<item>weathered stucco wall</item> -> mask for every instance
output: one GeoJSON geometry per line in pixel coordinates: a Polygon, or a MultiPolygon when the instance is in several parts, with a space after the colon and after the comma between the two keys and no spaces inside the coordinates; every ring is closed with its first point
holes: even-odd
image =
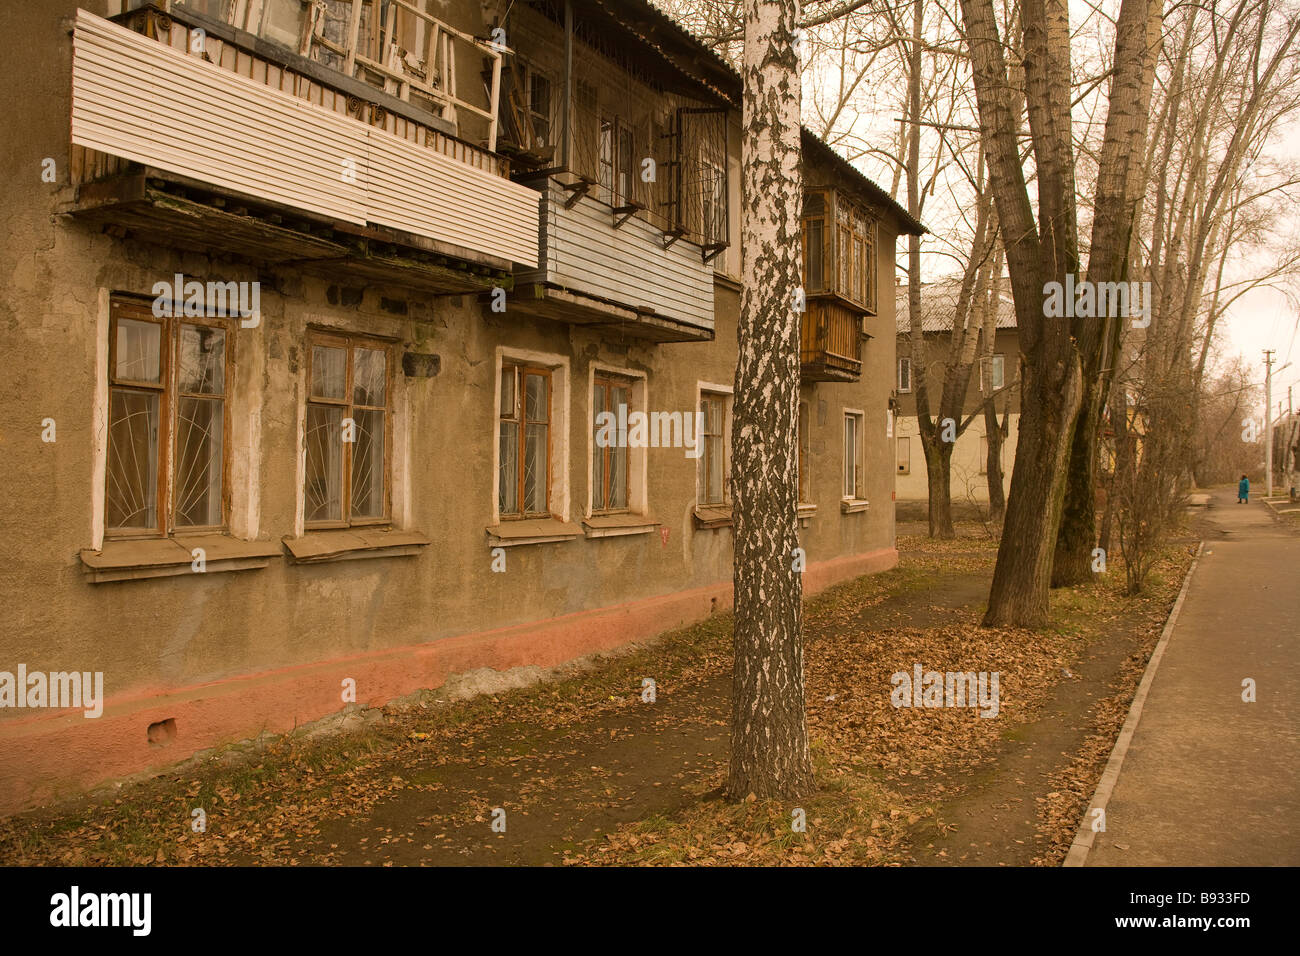
{"type": "MultiPolygon", "coordinates": [[[[733,382],[738,295],[728,284],[717,285],[717,338],[712,343],[654,345],[618,334],[492,312],[474,297],[427,298],[392,289],[362,288],[342,274],[332,282],[117,238],[53,214],[57,202],[67,199],[70,42],[53,4],[6,6],[0,30],[11,74],[31,81],[12,104],[11,127],[26,132],[5,142],[0,267],[0,351],[7,359],[0,381],[0,441],[5,487],[0,506],[0,671],[103,671],[108,706],[98,720],[65,711],[0,710],[0,808],[12,808],[116,775],[173,761],[205,746],[293,726],[341,708],[340,680],[355,678],[358,702],[376,704],[471,667],[549,664],[694,620],[730,603],[731,531],[694,529],[696,463],[679,449],[648,450],[649,514],[669,532],[666,543],[655,533],[508,548],[506,573],[493,573],[487,534],[494,505],[495,380],[499,347],[556,354],[569,361],[568,451],[569,520],[581,520],[588,498],[589,371],[593,364],[646,373],[648,410],[695,411],[699,382],[733,382]],[[146,293],[179,271],[188,278],[261,282],[261,326],[236,330],[231,406],[232,532],[273,543],[301,528],[298,481],[304,392],[304,338],[308,325],[389,336],[404,350],[438,354],[441,371],[428,379],[394,375],[394,525],[423,531],[433,542],[415,555],[301,566],[279,556],[263,569],[89,584],[78,554],[99,544],[108,294],[146,293]],[[170,748],[149,747],[147,726],[171,716],[178,732],[170,748]],[[58,184],[41,183],[41,159],[56,159],[58,184]],[[56,420],[56,442],[40,440],[45,418],[56,420]]],[[[810,406],[813,489],[818,509],[801,530],[810,589],[893,564],[893,449],[886,435],[886,409],[895,367],[892,304],[884,295],[858,383],[804,386],[810,406]],[[868,511],[847,516],[839,511],[844,407],[865,409],[868,511]]],[[[892,286],[893,237],[882,223],[879,288],[892,286]]]]}

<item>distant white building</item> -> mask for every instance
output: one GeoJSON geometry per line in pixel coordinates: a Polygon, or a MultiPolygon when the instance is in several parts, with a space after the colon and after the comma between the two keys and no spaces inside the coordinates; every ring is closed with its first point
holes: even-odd
{"type": "MultiPolygon", "coordinates": [[[[1001,456],[1005,492],[1009,488],[1018,432],[1020,394],[1016,382],[1019,360],[1018,329],[1012,300],[1008,291],[1002,295],[996,323],[994,354],[991,361],[976,360],[962,411],[962,420],[979,411],[989,394],[1003,390],[993,398],[999,421],[1007,415],[1009,432],[1001,456]]],[[[897,358],[895,372],[895,393],[898,403],[895,437],[896,455],[896,499],[900,501],[928,501],[928,488],[924,452],[919,432],[914,389],[915,385],[906,286],[896,287],[897,358]]],[[[925,339],[931,416],[937,416],[949,343],[960,287],[960,278],[924,285],[921,296],[922,329],[925,339]]],[[[985,419],[981,412],[957,439],[952,459],[951,494],[954,502],[969,500],[988,502],[986,461],[988,449],[985,419]]]]}

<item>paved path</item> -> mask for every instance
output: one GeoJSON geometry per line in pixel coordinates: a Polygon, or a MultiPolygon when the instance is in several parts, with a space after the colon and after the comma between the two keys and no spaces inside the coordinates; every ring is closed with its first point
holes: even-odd
{"type": "Polygon", "coordinates": [[[1106,810],[1106,832],[1098,834],[1085,865],[1300,865],[1300,538],[1280,527],[1254,495],[1249,506],[1236,505],[1234,488],[1213,493],[1209,515],[1216,530],[1207,535],[1203,553],[1156,675],[1106,810]],[[1249,677],[1256,682],[1256,703],[1242,702],[1242,681],[1249,677]]]}

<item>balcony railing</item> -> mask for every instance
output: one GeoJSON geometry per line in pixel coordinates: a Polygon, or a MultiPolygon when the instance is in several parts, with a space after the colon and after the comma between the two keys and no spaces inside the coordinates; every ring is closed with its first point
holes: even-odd
{"type": "MultiPolygon", "coordinates": [[[[231,40],[206,35],[196,43],[196,27],[150,9],[127,28],[79,10],[74,35],[72,130],[74,183],[82,187],[67,212],[112,222],[119,204],[127,228],[166,234],[165,214],[180,204],[197,202],[211,212],[212,222],[197,232],[211,244],[243,244],[227,231],[232,208],[241,220],[256,219],[265,258],[327,263],[360,256],[372,267],[398,249],[414,251],[402,274],[433,291],[468,291],[498,282],[515,264],[536,265],[538,193],[507,179],[506,161],[413,118],[357,96],[342,76],[332,85],[288,67],[231,40]],[[116,175],[133,180],[116,193],[104,180],[116,175]]],[[[180,212],[193,220],[194,208],[180,212]]]]}
{"type": "Polygon", "coordinates": [[[861,375],[860,351],[862,320],[861,314],[847,308],[837,299],[826,297],[809,300],[801,325],[801,356],[802,378],[812,381],[856,381],[861,375]]]}

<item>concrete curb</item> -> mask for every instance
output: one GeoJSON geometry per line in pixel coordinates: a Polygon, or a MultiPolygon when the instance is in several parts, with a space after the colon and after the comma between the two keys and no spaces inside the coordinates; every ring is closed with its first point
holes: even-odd
{"type": "Polygon", "coordinates": [[[1077,832],[1062,867],[1082,867],[1097,835],[1092,829],[1091,813],[1095,808],[1105,810],[1141,716],[1148,693],[1180,612],[1204,548],[1204,541],[1201,541],[1160,637],[1151,655],[1125,721],[1114,745],[1091,801],[1085,811],[1077,832]]]}

